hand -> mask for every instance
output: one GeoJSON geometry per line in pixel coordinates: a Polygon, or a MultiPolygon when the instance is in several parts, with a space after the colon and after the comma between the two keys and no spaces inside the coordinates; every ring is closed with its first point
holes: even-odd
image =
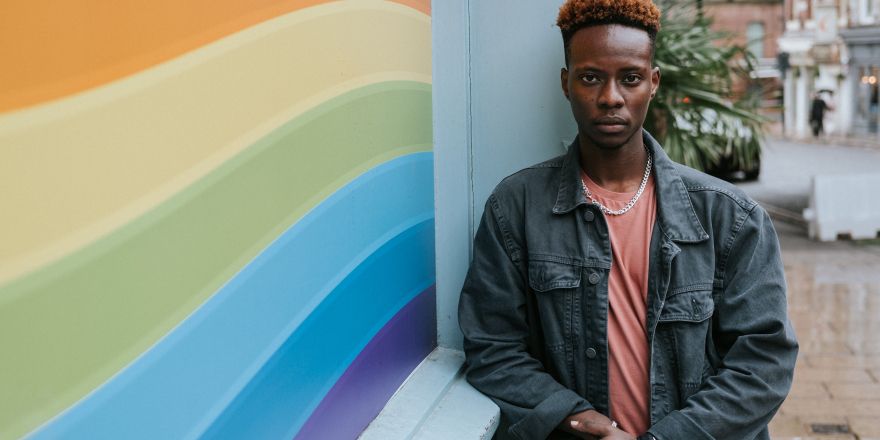
{"type": "Polygon", "coordinates": [[[613,422],[607,417],[595,410],[589,410],[577,413],[569,416],[560,423],[559,428],[562,430],[588,440],[604,439],[615,431],[621,431],[613,427],[613,422]]]}

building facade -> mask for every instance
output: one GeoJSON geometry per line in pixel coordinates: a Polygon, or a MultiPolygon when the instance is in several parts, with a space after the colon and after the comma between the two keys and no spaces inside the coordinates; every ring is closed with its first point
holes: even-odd
{"type": "Polygon", "coordinates": [[[812,99],[818,95],[829,103],[834,111],[825,117],[825,132],[840,136],[875,136],[878,132],[878,78],[880,70],[880,4],[877,0],[785,0],[785,32],[779,40],[779,50],[788,61],[784,79],[785,111],[785,132],[788,136],[805,137],[810,134],[809,115],[812,99]]]}
{"type": "Polygon", "coordinates": [[[762,113],[776,123],[772,128],[776,131],[782,120],[780,95],[782,95],[782,75],[778,63],[778,39],[784,33],[783,0],[748,0],[744,1],[711,0],[703,2],[703,13],[712,20],[712,29],[728,34],[730,43],[747,47],[757,61],[751,80],[734,82],[734,93],[741,95],[747,91],[760,92],[762,101],[762,113]]]}
{"type": "Polygon", "coordinates": [[[712,28],[716,30],[729,33],[731,42],[740,45],[746,45],[758,60],[761,68],[757,74],[764,77],[778,77],[778,71],[776,67],[776,59],[778,52],[777,40],[784,33],[783,0],[762,0],[740,1],[710,0],[703,3],[704,14],[712,19],[712,28]]]}
{"type": "MultiPolygon", "coordinates": [[[[853,79],[847,83],[849,88],[847,92],[852,98],[849,102],[843,103],[841,107],[847,107],[847,111],[850,116],[849,130],[853,135],[874,136],[878,135],[878,118],[880,114],[878,110],[878,77],[880,77],[880,26],[871,24],[863,26],[855,26],[841,31],[841,36],[846,46],[849,55],[848,64],[846,68],[848,77],[853,79]]],[[[869,15],[872,24],[876,19],[876,15],[869,15]]],[[[875,5],[872,12],[877,9],[875,5]]]]}

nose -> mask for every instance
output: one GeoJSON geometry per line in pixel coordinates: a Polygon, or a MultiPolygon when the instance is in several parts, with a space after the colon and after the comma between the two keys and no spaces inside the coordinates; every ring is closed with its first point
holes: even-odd
{"type": "Polygon", "coordinates": [[[605,108],[618,108],[623,106],[624,102],[623,96],[621,95],[619,85],[614,81],[606,81],[602,88],[598,100],[598,105],[605,108]]]}

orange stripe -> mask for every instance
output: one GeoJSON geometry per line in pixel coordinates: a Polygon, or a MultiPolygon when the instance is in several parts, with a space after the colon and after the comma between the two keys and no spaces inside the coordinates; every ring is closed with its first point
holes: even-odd
{"type": "Polygon", "coordinates": [[[420,11],[430,16],[431,14],[431,0],[392,0],[392,1],[408,6],[412,8],[420,11]]]}
{"type": "MultiPolygon", "coordinates": [[[[0,73],[0,112],[22,108],[85,90],[123,77],[170,59],[240,30],[293,11],[331,1],[327,0],[155,0],[146,3],[139,0],[100,1],[96,0],[62,1],[40,0],[7,0],[0,3],[0,59],[4,60],[0,73]]],[[[400,3],[430,15],[430,0],[393,0],[400,3]]]]}

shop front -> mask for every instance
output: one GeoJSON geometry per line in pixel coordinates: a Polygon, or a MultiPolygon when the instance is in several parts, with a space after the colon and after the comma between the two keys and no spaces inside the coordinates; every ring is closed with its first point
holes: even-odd
{"type": "Polygon", "coordinates": [[[871,26],[846,29],[842,31],[841,35],[847,46],[849,54],[849,74],[852,79],[851,83],[853,88],[851,102],[844,104],[850,106],[852,113],[852,122],[851,133],[855,135],[877,135],[880,124],[880,98],[880,56],[880,26],[871,26]]]}

